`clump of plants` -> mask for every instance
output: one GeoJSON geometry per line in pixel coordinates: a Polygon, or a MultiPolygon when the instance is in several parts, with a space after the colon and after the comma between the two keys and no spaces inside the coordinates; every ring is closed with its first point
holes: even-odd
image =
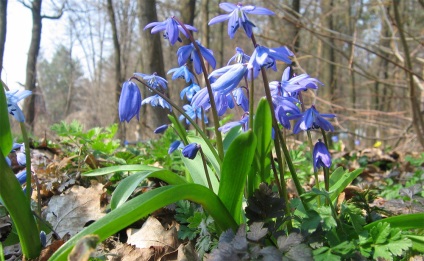
{"type": "MultiPolygon", "coordinates": [[[[191,31],[198,31],[195,27],[185,24],[173,15],[164,21],[151,23],[144,27],[154,33],[162,32],[164,37],[172,45],[182,42],[180,37],[189,38],[190,44],[179,47],[177,54],[178,67],[169,70],[173,80],[184,80],[188,85],[180,94],[188,103],[181,108],[166,95],[166,90],[173,87],[162,76],[152,72],[137,72],[123,84],[119,105],[120,122],[128,122],[135,117],[139,118],[141,105],[160,106],[169,111],[168,123],[157,128],[156,133],[173,132],[175,137],[168,150],[168,154],[179,154],[184,167],[176,172],[169,163],[159,167],[145,164],[129,164],[106,167],[82,173],[87,177],[99,176],[119,172],[129,173],[118,184],[112,195],[109,213],[73,237],[54,253],[50,260],[64,260],[75,246],[89,237],[96,237],[96,241],[102,241],[138,220],[167,205],[177,203],[176,218],[181,224],[180,238],[195,241],[199,256],[207,254],[211,260],[288,259],[318,260],[365,259],[397,259],[419,251],[424,251],[424,237],[418,229],[423,229],[423,213],[397,216],[370,220],[359,205],[339,197],[345,189],[363,170],[346,171],[342,168],[331,169],[332,161],[328,148],[327,133],[335,130],[330,121],[336,115],[319,112],[319,104],[304,104],[302,95],[324,87],[319,80],[305,73],[299,73],[293,61],[296,55],[285,46],[269,47],[258,43],[253,32],[254,24],[249,15],[275,15],[271,10],[251,5],[221,3],[220,7],[227,12],[212,19],[208,25],[228,21],[228,34],[232,39],[237,31],[244,31],[247,40],[252,41],[253,53],[248,54],[238,47],[226,66],[218,69],[212,50],[206,48],[193,38],[191,31]],[[306,134],[311,157],[307,159],[297,152],[288,150],[286,138],[288,132],[306,134]],[[149,177],[163,181],[165,185],[132,197],[137,186],[149,177]],[[299,177],[308,172],[315,177],[314,187],[307,192],[302,185],[304,179],[299,177]],[[221,118],[230,111],[239,116],[234,120],[221,124],[221,118]],[[282,71],[281,79],[268,79],[267,70],[282,71]],[[143,99],[139,88],[147,88],[153,94],[143,99]],[[258,88],[263,88],[266,97],[254,100],[258,88]],[[294,182],[295,195],[288,192],[287,180],[294,182]],[[207,64],[215,70],[208,74],[207,64]],[[202,76],[205,87],[201,88],[202,82],[197,78],[202,76]],[[214,133],[209,137],[208,128],[214,133]],[[286,68],[279,68],[283,62],[286,68]]],[[[22,244],[31,251],[24,252],[26,257],[34,257],[41,247],[36,229],[32,229],[31,243],[22,239],[22,244]]],[[[6,206],[14,219],[25,222],[33,220],[30,211],[25,221],[18,215],[13,215],[6,202],[10,197],[1,191],[6,206]]],[[[6,111],[6,103],[3,96],[2,107],[6,111]]]]}

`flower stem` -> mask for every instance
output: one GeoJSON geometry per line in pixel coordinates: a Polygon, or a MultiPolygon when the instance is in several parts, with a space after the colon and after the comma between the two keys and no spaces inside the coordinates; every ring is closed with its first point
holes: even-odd
{"type": "Polygon", "coordinates": [[[216,108],[216,104],[214,98],[212,89],[208,76],[204,60],[199,47],[197,43],[194,39],[191,33],[180,20],[174,17],[173,19],[178,23],[181,25],[181,26],[186,32],[189,37],[189,38],[196,50],[200,58],[200,62],[202,69],[205,81],[209,96],[211,108],[212,115],[214,123],[214,127],[216,139],[216,143],[219,156],[222,161],[224,154],[223,144],[221,132],[219,130],[219,119],[218,114],[216,108]]]}
{"type": "Polygon", "coordinates": [[[31,182],[32,178],[31,165],[30,149],[29,144],[29,140],[28,136],[24,122],[20,122],[21,132],[22,132],[25,150],[26,166],[26,174],[27,172],[26,181],[26,185],[27,191],[26,196],[29,204],[31,205],[31,187],[32,189],[31,182]]]}
{"type": "Polygon", "coordinates": [[[200,152],[203,164],[204,169],[206,176],[208,184],[209,190],[210,188],[213,192],[213,189],[209,174],[207,167],[207,163],[206,158],[202,149],[200,145],[200,152]]]}
{"type": "Polygon", "coordinates": [[[158,95],[166,101],[174,108],[184,116],[192,125],[198,132],[204,140],[214,155],[220,165],[221,165],[222,161],[215,149],[211,143],[209,138],[202,130],[197,123],[178,106],[165,95],[154,88],[151,87],[145,83],[145,82],[134,76],[129,79],[134,79],[136,80],[148,88],[156,94],[158,95]]]}

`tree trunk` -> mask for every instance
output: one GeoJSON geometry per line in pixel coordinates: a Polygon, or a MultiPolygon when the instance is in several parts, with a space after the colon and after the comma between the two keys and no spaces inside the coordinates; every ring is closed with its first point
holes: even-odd
{"type": "Polygon", "coordinates": [[[6,40],[7,22],[7,5],[8,1],[6,0],[0,0],[0,77],[2,72],[3,66],[3,60],[5,45],[6,40]]]}
{"type": "Polygon", "coordinates": [[[42,18],[41,14],[42,0],[33,0],[31,8],[33,24],[32,30],[31,39],[28,55],[26,70],[26,81],[25,85],[26,89],[32,91],[33,94],[26,99],[27,105],[26,103],[25,113],[26,121],[31,130],[32,128],[33,130],[36,113],[35,102],[37,94],[38,95],[36,87],[36,70],[37,60],[39,53],[41,40],[42,26],[42,18]]]}
{"type": "MultiPolygon", "coordinates": [[[[165,78],[166,76],[164,66],[162,47],[160,38],[163,34],[151,34],[149,30],[143,31],[144,26],[151,22],[158,21],[156,10],[156,0],[138,0],[140,29],[142,52],[142,73],[151,74],[155,72],[160,76],[165,78]]],[[[150,105],[146,105],[142,107],[140,136],[145,139],[155,138],[153,131],[155,128],[168,122],[167,117],[167,113],[168,111],[159,107],[153,107],[150,105]]],[[[143,99],[153,94],[153,93],[142,85],[142,91],[143,99]]]]}
{"type": "MultiPolygon", "coordinates": [[[[121,85],[123,81],[121,74],[121,52],[120,45],[118,37],[118,32],[114,9],[112,2],[112,0],[107,0],[107,10],[112,30],[112,34],[114,50],[114,58],[115,76],[114,80],[115,86],[115,100],[118,105],[121,89],[121,85]]],[[[125,128],[125,124],[123,123],[119,125],[118,134],[122,144],[126,138],[125,128]]],[[[114,122],[119,122],[119,116],[117,111],[114,117],[115,118],[114,122]]]]}

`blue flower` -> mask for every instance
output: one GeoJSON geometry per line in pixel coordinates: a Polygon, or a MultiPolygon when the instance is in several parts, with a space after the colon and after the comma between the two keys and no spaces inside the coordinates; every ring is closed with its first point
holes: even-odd
{"type": "Polygon", "coordinates": [[[170,154],[176,150],[176,149],[182,145],[182,142],[178,140],[173,142],[172,142],[168,150],[168,154],[170,154]]]}
{"type": "Polygon", "coordinates": [[[299,108],[293,103],[297,101],[297,100],[291,97],[272,96],[273,101],[274,109],[275,116],[278,121],[284,128],[289,129],[291,128],[290,120],[297,118],[298,118],[300,114],[301,116],[299,108]]]}
{"type": "Polygon", "coordinates": [[[305,91],[308,89],[314,89],[314,90],[318,89],[318,84],[323,85],[325,85],[317,79],[311,77],[307,74],[302,74],[292,78],[289,80],[283,80],[282,82],[282,86],[285,91],[291,93],[289,92],[294,92],[305,91]]]}
{"type": "Polygon", "coordinates": [[[231,65],[218,69],[211,73],[209,77],[215,77],[221,75],[215,82],[211,84],[212,90],[216,92],[221,92],[226,94],[230,92],[236,88],[244,76],[245,78],[247,71],[247,64],[236,64],[231,65]]]}
{"type": "MultiPolygon", "coordinates": [[[[230,109],[234,108],[234,102],[232,98],[230,92],[229,94],[225,94],[220,92],[214,92],[214,97],[215,103],[217,110],[218,116],[222,116],[227,110],[229,107],[230,109]]],[[[210,104],[209,102],[209,107],[203,108],[206,110],[208,110],[210,108],[210,104]]]]}
{"type": "Polygon", "coordinates": [[[246,63],[250,60],[250,56],[246,55],[243,50],[242,48],[236,47],[236,54],[232,57],[230,59],[227,64],[228,66],[231,62],[242,63],[246,63]]]}
{"type": "MultiPolygon", "coordinates": [[[[202,69],[201,62],[200,58],[195,48],[193,43],[191,43],[191,44],[180,47],[177,52],[178,60],[179,65],[181,66],[186,63],[189,59],[193,61],[193,65],[196,72],[198,74],[202,73],[202,69]]],[[[196,41],[198,46],[200,50],[200,52],[203,57],[209,64],[212,68],[216,68],[216,61],[213,55],[213,51],[202,46],[199,41],[196,41]]]]}
{"type": "Polygon", "coordinates": [[[255,68],[259,68],[263,66],[272,67],[276,71],[276,67],[275,65],[277,60],[285,62],[287,64],[291,64],[292,62],[290,58],[295,55],[285,46],[277,48],[269,48],[261,45],[257,45],[251,57],[250,58],[249,63],[255,68]]]}
{"type": "Polygon", "coordinates": [[[152,88],[161,90],[160,86],[161,87],[164,89],[167,89],[167,80],[166,80],[162,77],[158,76],[156,72],[150,75],[141,73],[134,73],[134,75],[140,77],[145,80],[147,85],[152,88]]]}
{"type": "Polygon", "coordinates": [[[245,132],[247,130],[248,126],[248,118],[249,118],[247,114],[243,116],[243,118],[239,121],[229,122],[220,127],[221,128],[217,129],[223,133],[226,133],[232,129],[233,128],[237,126],[242,126],[242,128],[245,132]]]}
{"type": "Polygon", "coordinates": [[[16,157],[17,161],[20,166],[26,166],[26,162],[25,147],[22,145],[19,150],[20,151],[16,151],[16,157]]]}
{"type": "Polygon", "coordinates": [[[141,105],[141,99],[142,99],[140,91],[138,87],[135,83],[130,81],[126,81],[123,85],[119,101],[119,117],[121,122],[125,121],[129,122],[136,115],[139,121],[139,116],[141,105]]]}
{"type": "Polygon", "coordinates": [[[149,97],[148,97],[143,100],[141,104],[142,105],[150,103],[152,107],[153,106],[158,106],[158,105],[165,109],[167,108],[168,109],[171,111],[172,111],[172,106],[165,100],[157,94],[154,95],[149,97]]]}
{"type": "MultiPolygon", "coordinates": [[[[181,38],[179,38],[179,31],[180,31],[189,39],[189,35],[175,19],[174,17],[171,17],[166,20],[162,22],[154,22],[150,23],[144,27],[144,30],[153,27],[151,31],[152,35],[161,31],[165,31],[164,35],[163,35],[165,39],[168,39],[172,46],[173,45],[177,42],[176,41],[182,42],[181,38]]],[[[196,28],[190,25],[184,24],[185,27],[189,30],[197,32],[196,28]]]]}
{"type": "Polygon", "coordinates": [[[315,169],[317,169],[321,167],[325,167],[329,168],[330,167],[332,163],[331,156],[325,144],[320,140],[315,144],[313,151],[313,164],[315,169]]]}
{"type": "Polygon", "coordinates": [[[26,170],[24,170],[22,171],[17,174],[16,173],[16,177],[21,185],[23,185],[26,181],[27,174],[26,170]]]}
{"type": "Polygon", "coordinates": [[[160,126],[154,130],[154,133],[157,134],[164,133],[168,128],[168,124],[167,124],[160,126]]]}
{"type": "Polygon", "coordinates": [[[294,127],[293,132],[295,134],[299,133],[301,130],[305,130],[316,129],[321,128],[326,131],[330,131],[328,130],[334,131],[334,127],[332,126],[330,122],[323,118],[333,118],[336,116],[333,114],[321,114],[316,110],[314,105],[312,105],[311,108],[307,109],[304,113],[300,115],[301,119],[297,121],[297,122],[294,127]]]}
{"type": "MultiPolygon", "coordinates": [[[[196,108],[195,108],[191,105],[187,104],[183,106],[183,110],[184,109],[186,114],[193,120],[197,118],[200,119],[202,119],[202,110],[200,107],[196,108]]],[[[203,118],[205,123],[208,123],[208,120],[205,114],[204,113],[203,118]]],[[[184,115],[180,115],[179,120],[183,120],[185,117],[184,115]]],[[[189,120],[187,118],[185,123],[190,124],[189,120]]]]}
{"type": "Polygon", "coordinates": [[[173,73],[172,80],[175,80],[179,78],[184,79],[185,79],[186,83],[189,83],[191,80],[194,84],[195,81],[195,77],[190,71],[186,65],[186,64],[183,65],[177,68],[170,69],[167,73],[168,74],[173,73]]]}
{"type": "Polygon", "coordinates": [[[210,108],[210,100],[208,90],[207,88],[203,88],[194,95],[191,101],[191,106],[194,108],[198,108],[202,107],[205,111],[207,109],[205,108],[210,108]]]}
{"type": "Polygon", "coordinates": [[[183,99],[184,97],[185,94],[186,96],[188,101],[191,102],[193,97],[196,93],[200,91],[200,89],[201,89],[199,85],[193,82],[192,83],[192,84],[186,87],[182,90],[180,94],[180,98],[183,99]]]}
{"type": "Polygon", "coordinates": [[[200,147],[201,146],[196,143],[191,143],[184,147],[182,151],[183,156],[190,159],[194,159],[196,157],[198,150],[199,152],[200,147]]]}
{"type": "Polygon", "coordinates": [[[25,98],[32,94],[32,92],[28,90],[12,90],[10,91],[6,91],[6,98],[8,107],[8,111],[12,116],[20,122],[24,122],[25,120],[24,114],[18,105],[18,101],[19,102],[25,98]]]}
{"type": "Polygon", "coordinates": [[[232,92],[235,99],[237,105],[242,107],[242,108],[244,111],[245,112],[249,111],[249,101],[245,94],[243,90],[245,88],[237,88],[232,92]]]}
{"type": "Polygon", "coordinates": [[[242,26],[248,37],[251,38],[252,34],[252,28],[256,26],[248,19],[247,14],[266,15],[274,15],[275,13],[265,8],[261,7],[257,7],[253,5],[249,5],[243,6],[240,2],[236,5],[231,3],[220,3],[219,6],[220,8],[229,13],[230,14],[225,14],[217,16],[210,20],[208,24],[210,25],[228,20],[229,20],[228,25],[228,34],[232,39],[235,33],[240,26],[242,26]]]}

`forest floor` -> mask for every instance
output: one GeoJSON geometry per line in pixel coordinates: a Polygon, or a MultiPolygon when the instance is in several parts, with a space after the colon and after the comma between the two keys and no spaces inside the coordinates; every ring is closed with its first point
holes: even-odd
{"type": "MultiPolygon", "coordinates": [[[[112,185],[106,178],[89,179],[81,176],[78,170],[70,175],[64,169],[69,169],[69,165],[75,164],[72,157],[66,157],[58,150],[41,144],[37,147],[33,148],[31,153],[33,170],[37,178],[33,180],[39,186],[34,186],[32,197],[36,208],[37,203],[41,205],[41,218],[49,223],[54,232],[49,233],[47,246],[39,260],[46,260],[60,245],[94,221],[105,215],[108,210],[110,195],[107,187],[112,185]]],[[[370,148],[357,151],[341,152],[333,153],[333,163],[351,170],[361,167],[365,170],[342,194],[341,200],[348,200],[356,193],[368,190],[373,191],[375,196],[369,206],[389,215],[424,212],[424,199],[423,195],[424,173],[423,168],[424,156],[419,154],[413,155],[409,153],[386,152],[378,148],[370,148]]],[[[96,251],[96,256],[103,260],[180,260],[184,258],[191,260],[196,260],[196,255],[193,244],[188,241],[181,241],[178,237],[177,232],[180,226],[174,218],[175,212],[174,207],[170,206],[154,213],[147,219],[142,219],[99,245],[96,251]]],[[[7,215],[0,217],[0,236],[2,243],[17,241],[17,235],[13,235],[12,223],[7,215]]],[[[4,247],[5,260],[19,260],[22,256],[18,243],[4,247]]],[[[15,172],[19,172],[22,168],[17,164],[14,154],[10,155],[15,172]]],[[[309,183],[303,186],[307,189],[313,186],[314,181],[312,178],[309,183]]],[[[153,187],[160,185],[152,181],[148,186],[153,187]]],[[[144,186],[143,190],[150,189],[144,186]]],[[[85,161],[90,161],[88,156],[85,161]]]]}

